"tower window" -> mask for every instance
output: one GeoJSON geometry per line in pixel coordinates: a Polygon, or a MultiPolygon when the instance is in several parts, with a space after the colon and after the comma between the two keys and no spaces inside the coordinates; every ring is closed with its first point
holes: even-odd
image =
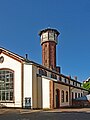
{"type": "Polygon", "coordinates": [[[45,60],[45,63],[47,63],[47,60],[45,60]]]}
{"type": "Polygon", "coordinates": [[[47,44],[45,44],[45,47],[47,47],[47,44]]]}
{"type": "Polygon", "coordinates": [[[14,82],[13,84],[14,76],[14,72],[11,70],[5,69],[1,69],[0,72],[0,101],[2,102],[6,101],[5,102],[13,101],[13,95],[14,93],[13,94],[14,88],[14,84],[13,86],[14,82]]]}

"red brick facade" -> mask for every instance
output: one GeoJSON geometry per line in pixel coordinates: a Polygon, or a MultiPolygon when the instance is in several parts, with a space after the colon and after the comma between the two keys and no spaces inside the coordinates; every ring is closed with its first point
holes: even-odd
{"type": "Polygon", "coordinates": [[[56,69],[56,43],[51,41],[49,41],[42,44],[42,64],[47,67],[49,68],[56,69]]]}

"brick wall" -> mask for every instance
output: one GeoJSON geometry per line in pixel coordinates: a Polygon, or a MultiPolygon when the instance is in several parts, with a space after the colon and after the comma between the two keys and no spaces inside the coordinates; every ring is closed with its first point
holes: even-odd
{"type": "Polygon", "coordinates": [[[50,42],[46,42],[42,44],[42,64],[47,67],[49,68],[56,69],[56,43],[54,42],[48,41],[50,42]]]}

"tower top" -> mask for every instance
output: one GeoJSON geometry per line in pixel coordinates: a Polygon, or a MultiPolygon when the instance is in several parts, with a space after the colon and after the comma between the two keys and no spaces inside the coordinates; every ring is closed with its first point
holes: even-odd
{"type": "Polygon", "coordinates": [[[58,40],[58,36],[60,33],[55,29],[49,28],[48,28],[41,30],[39,33],[39,34],[41,38],[41,45],[46,42],[55,42],[57,45],[58,40]]]}
{"type": "Polygon", "coordinates": [[[39,32],[40,37],[42,34],[43,33],[44,33],[48,31],[50,31],[55,32],[58,36],[60,33],[55,29],[51,28],[47,28],[42,30],[39,32]]]}

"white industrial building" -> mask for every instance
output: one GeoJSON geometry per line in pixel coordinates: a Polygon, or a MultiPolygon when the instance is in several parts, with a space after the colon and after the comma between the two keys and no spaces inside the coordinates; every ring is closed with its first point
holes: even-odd
{"type": "Polygon", "coordinates": [[[81,88],[81,83],[77,80],[70,77],[64,75],[60,73],[60,70],[58,66],[57,68],[55,61],[56,57],[55,55],[54,57],[56,49],[53,53],[53,51],[55,48],[56,47],[52,45],[56,45],[56,40],[59,33],[57,30],[53,29],[45,29],[40,32],[42,49],[43,63],[42,65],[39,64],[29,60],[28,59],[18,55],[4,48],[0,47],[0,105],[5,107],[26,108],[36,109],[49,108],[57,108],[65,106],[71,106],[72,104],[72,100],[73,98],[77,98],[82,96],[88,94],[88,91],[84,90],[86,89],[81,88]],[[55,56],[55,60],[54,58],[55,56]]]}

